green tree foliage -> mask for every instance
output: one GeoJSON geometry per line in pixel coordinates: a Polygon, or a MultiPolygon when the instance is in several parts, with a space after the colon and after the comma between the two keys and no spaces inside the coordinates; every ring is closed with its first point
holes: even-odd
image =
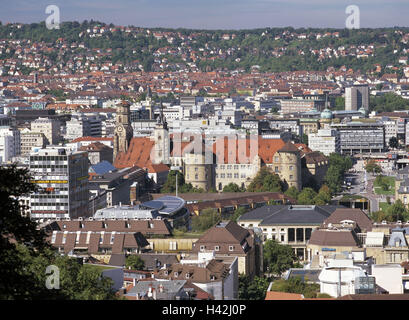
{"type": "Polygon", "coordinates": [[[185,181],[183,173],[180,172],[175,170],[171,170],[168,175],[167,179],[161,189],[161,193],[175,193],[176,191],[176,176],[177,174],[178,186],[178,192],[181,193],[187,193],[191,192],[196,193],[200,193],[204,192],[204,190],[200,188],[196,188],[190,183],[186,184],[185,181]]]}
{"type": "Polygon", "coordinates": [[[271,291],[275,291],[291,293],[295,293],[302,294],[306,298],[317,298],[318,293],[319,295],[320,288],[319,284],[309,284],[304,281],[299,277],[294,277],[296,278],[291,278],[287,280],[281,279],[274,281],[271,287],[271,291]]]}
{"type": "Polygon", "coordinates": [[[202,232],[207,230],[216,224],[221,221],[221,216],[219,212],[215,209],[208,208],[203,210],[200,215],[196,215],[192,217],[191,222],[192,231],[195,232],[202,232]]]}
{"type": "Polygon", "coordinates": [[[382,172],[382,170],[380,166],[373,160],[370,160],[365,166],[365,170],[369,173],[373,173],[378,174],[382,172]]]}
{"type": "Polygon", "coordinates": [[[298,264],[298,259],[294,253],[294,251],[290,246],[286,245],[282,245],[277,242],[273,240],[267,240],[264,244],[263,250],[265,271],[266,271],[268,266],[268,272],[278,275],[280,275],[285,271],[293,267],[298,264]]]}
{"type": "Polygon", "coordinates": [[[297,199],[297,203],[301,205],[307,205],[314,204],[315,202],[315,198],[318,194],[311,188],[304,188],[298,195],[297,199]]]}
{"type": "Polygon", "coordinates": [[[265,166],[261,168],[257,174],[253,179],[247,188],[247,192],[282,192],[285,188],[285,184],[281,181],[279,176],[272,172],[270,168],[265,166]]]}
{"type": "Polygon", "coordinates": [[[334,194],[342,190],[342,185],[344,180],[345,174],[353,165],[352,161],[350,157],[344,157],[336,153],[332,153],[329,157],[329,167],[327,171],[326,175],[324,179],[325,184],[327,185],[331,193],[334,194]]]}
{"type": "Polygon", "coordinates": [[[395,149],[399,147],[399,143],[397,138],[395,137],[391,137],[389,140],[389,144],[390,148],[394,148],[395,149]]]}
{"type": "Polygon", "coordinates": [[[131,267],[129,268],[136,270],[144,270],[145,266],[144,260],[139,256],[137,255],[129,255],[126,259],[126,260],[125,264],[127,268],[131,267]]]}
{"type": "Polygon", "coordinates": [[[239,300],[264,300],[266,295],[266,291],[269,285],[268,280],[264,278],[255,276],[252,280],[248,275],[241,274],[239,277],[239,290],[238,294],[239,300]]]}
{"type": "Polygon", "coordinates": [[[239,208],[235,210],[231,218],[231,221],[237,222],[237,221],[239,218],[241,216],[248,211],[243,207],[239,207],[239,208]]]}
{"type": "Polygon", "coordinates": [[[303,134],[302,139],[302,143],[308,146],[308,135],[307,134],[303,134]]]}
{"type": "Polygon", "coordinates": [[[409,108],[409,100],[405,99],[400,96],[399,96],[394,93],[387,93],[385,94],[380,96],[370,97],[370,102],[369,107],[370,111],[385,112],[392,112],[396,110],[408,110],[409,108]]]}
{"type": "Polygon", "coordinates": [[[331,192],[328,186],[327,185],[323,185],[320,189],[317,195],[314,199],[314,204],[319,205],[323,205],[330,204],[332,197],[331,192]]]}
{"type": "Polygon", "coordinates": [[[31,178],[26,169],[17,169],[14,165],[10,167],[0,167],[0,222],[0,266],[2,273],[0,280],[0,299],[106,299],[115,298],[114,292],[111,291],[112,280],[102,277],[100,271],[81,265],[74,259],[59,254],[46,243],[45,234],[42,230],[38,230],[36,224],[26,217],[21,217],[21,208],[18,198],[35,190],[34,185],[30,182],[31,178]],[[51,265],[56,265],[60,271],[60,290],[54,289],[50,290],[46,288],[46,268],[51,265]]]}
{"type": "Polygon", "coordinates": [[[240,187],[235,183],[232,182],[228,184],[223,187],[223,192],[244,192],[245,190],[240,187]]]}
{"type": "Polygon", "coordinates": [[[298,197],[299,192],[297,188],[293,186],[289,188],[283,193],[287,196],[296,200],[298,197]]]}
{"type": "Polygon", "coordinates": [[[384,211],[379,211],[371,213],[371,219],[376,222],[381,222],[385,220],[385,221],[390,222],[397,222],[398,220],[403,221],[409,221],[409,211],[404,205],[401,200],[398,199],[395,203],[390,206],[384,211]]]}

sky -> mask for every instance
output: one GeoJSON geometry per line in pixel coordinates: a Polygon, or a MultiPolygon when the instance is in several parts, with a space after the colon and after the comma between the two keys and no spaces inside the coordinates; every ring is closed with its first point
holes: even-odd
{"type": "Polygon", "coordinates": [[[409,27],[409,0],[240,0],[86,0],[0,0],[0,20],[3,24],[9,22],[31,23],[45,21],[48,16],[45,12],[47,5],[55,5],[59,8],[61,21],[74,21],[95,20],[116,25],[146,27],[190,28],[197,29],[247,29],[271,27],[284,27],[291,26],[297,28],[303,27],[330,28],[344,28],[348,15],[345,11],[350,4],[358,6],[360,14],[360,28],[369,28],[401,26],[409,27]]]}

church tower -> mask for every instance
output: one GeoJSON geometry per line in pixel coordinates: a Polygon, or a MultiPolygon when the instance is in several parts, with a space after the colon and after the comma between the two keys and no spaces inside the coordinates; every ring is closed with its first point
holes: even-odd
{"type": "Polygon", "coordinates": [[[122,152],[126,153],[128,149],[131,140],[133,136],[133,131],[132,127],[130,123],[130,104],[126,101],[122,101],[116,105],[116,126],[114,132],[114,142],[113,159],[115,160],[118,154],[118,153],[122,152]]]}
{"type": "Polygon", "coordinates": [[[163,114],[163,107],[161,102],[160,110],[160,114],[158,118],[157,117],[157,122],[154,131],[154,139],[155,143],[154,150],[154,156],[153,163],[156,164],[162,163],[165,164],[169,164],[170,162],[169,155],[170,157],[170,144],[169,133],[166,120],[163,114]]]}

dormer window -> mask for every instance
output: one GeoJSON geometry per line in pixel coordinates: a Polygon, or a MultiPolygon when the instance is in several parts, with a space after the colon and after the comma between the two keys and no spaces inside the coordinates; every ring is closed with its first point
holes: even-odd
{"type": "Polygon", "coordinates": [[[215,251],[219,251],[220,250],[220,246],[215,246],[215,251]]]}
{"type": "Polygon", "coordinates": [[[234,251],[234,246],[229,246],[229,251],[234,251]]]}
{"type": "Polygon", "coordinates": [[[201,247],[200,245],[200,250],[203,251],[205,250],[205,246],[203,244],[201,247]]]}
{"type": "Polygon", "coordinates": [[[168,276],[168,270],[165,270],[164,273],[165,276],[168,276]]]}
{"type": "Polygon", "coordinates": [[[190,278],[190,274],[188,273],[186,273],[186,279],[189,279],[190,278]]]}
{"type": "Polygon", "coordinates": [[[178,275],[179,275],[177,271],[175,272],[174,273],[174,277],[178,277],[178,275]]]}
{"type": "Polygon", "coordinates": [[[210,279],[212,281],[216,280],[216,278],[213,274],[212,276],[211,274],[210,279]]]}

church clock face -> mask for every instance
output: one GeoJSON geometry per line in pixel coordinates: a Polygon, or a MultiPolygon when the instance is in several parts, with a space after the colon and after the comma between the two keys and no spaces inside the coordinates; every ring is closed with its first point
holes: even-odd
{"type": "Polygon", "coordinates": [[[122,132],[123,128],[124,127],[120,126],[118,128],[117,126],[117,131],[120,132],[122,132]]]}

